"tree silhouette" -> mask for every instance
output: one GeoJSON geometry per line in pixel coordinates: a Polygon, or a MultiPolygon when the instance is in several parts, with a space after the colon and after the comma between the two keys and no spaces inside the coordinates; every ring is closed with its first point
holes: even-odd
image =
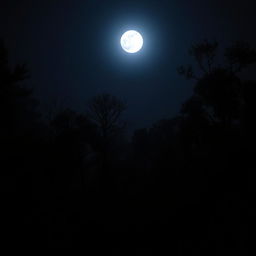
{"type": "Polygon", "coordinates": [[[104,93],[105,94],[100,94],[92,98],[87,107],[87,113],[89,117],[92,121],[96,123],[103,138],[105,140],[109,139],[110,137],[114,135],[124,127],[124,123],[120,120],[121,115],[125,109],[126,107],[124,103],[124,102],[112,95],[104,93]]]}
{"type": "Polygon", "coordinates": [[[8,53],[7,49],[2,41],[0,41],[0,105],[1,127],[1,136],[11,136],[26,133],[33,132],[33,124],[39,116],[35,109],[38,103],[32,96],[33,90],[25,87],[23,82],[29,77],[27,69],[25,65],[17,65],[13,68],[10,67],[8,59],[8,53]]]}
{"type": "Polygon", "coordinates": [[[233,45],[225,49],[224,57],[227,64],[220,65],[215,62],[215,58],[217,54],[218,47],[218,43],[216,42],[211,43],[205,40],[203,43],[196,44],[192,46],[189,52],[191,56],[195,59],[197,66],[201,72],[199,74],[195,74],[195,70],[196,68],[180,66],[178,69],[178,73],[184,76],[188,79],[194,79],[196,82],[194,88],[194,92],[197,97],[201,98],[201,101],[206,112],[210,113],[209,117],[213,120],[221,122],[225,127],[229,127],[233,121],[238,119],[241,111],[243,99],[242,90],[242,83],[238,75],[239,72],[250,65],[256,63],[256,51],[246,43],[242,42],[237,42],[233,45]]]}
{"type": "MultiPolygon", "coordinates": [[[[190,178],[197,187],[200,188],[198,193],[200,198],[204,198],[211,199],[214,203],[207,205],[207,203],[202,205],[201,209],[208,207],[215,223],[219,221],[225,222],[219,216],[215,214],[215,211],[222,211],[222,217],[228,221],[227,215],[234,217],[234,212],[242,212],[242,208],[246,205],[248,186],[248,176],[252,175],[251,171],[255,166],[252,155],[253,155],[251,148],[255,143],[255,127],[254,123],[255,109],[255,81],[243,81],[240,72],[252,65],[256,63],[256,51],[246,43],[242,42],[237,42],[230,47],[225,49],[223,63],[216,63],[217,47],[217,43],[202,42],[204,43],[192,46],[190,53],[195,60],[196,65],[186,67],[182,66],[178,68],[178,72],[186,78],[194,80],[194,93],[192,97],[183,104],[181,112],[183,116],[183,120],[179,133],[183,149],[185,166],[184,171],[186,178],[190,178]],[[228,202],[232,202],[229,207],[224,206],[228,202]],[[204,189],[207,191],[203,196],[202,192],[204,189]],[[206,189],[203,184],[207,184],[206,189]]],[[[239,229],[244,230],[244,223],[240,217],[238,224],[239,229]]],[[[229,227],[230,233],[235,233],[230,222],[229,227]]]]}
{"type": "Polygon", "coordinates": [[[210,73],[213,67],[217,49],[218,48],[218,44],[217,42],[213,42],[211,43],[206,40],[204,42],[197,44],[192,45],[191,49],[189,51],[190,55],[195,58],[199,67],[203,73],[210,73]]]}
{"type": "Polygon", "coordinates": [[[105,93],[94,96],[89,102],[87,106],[87,114],[89,118],[97,127],[101,137],[101,175],[103,184],[107,184],[107,179],[110,183],[109,176],[110,166],[112,161],[117,153],[114,151],[115,143],[124,127],[124,124],[121,120],[121,116],[126,107],[123,101],[112,95],[105,93]]]}
{"type": "Polygon", "coordinates": [[[230,71],[236,74],[237,73],[241,72],[244,68],[246,68],[251,65],[256,63],[256,51],[247,43],[242,41],[238,41],[231,45],[230,47],[226,48],[225,53],[224,55],[226,59],[229,66],[230,71]]]}
{"type": "MultiPolygon", "coordinates": [[[[193,57],[195,60],[197,64],[199,69],[203,75],[209,74],[214,68],[215,63],[214,62],[216,55],[218,47],[218,43],[216,42],[212,42],[212,43],[206,40],[204,42],[196,44],[193,44],[191,48],[189,50],[189,55],[193,57]]],[[[181,66],[177,68],[177,70],[179,74],[184,76],[188,79],[192,79],[199,80],[200,76],[195,74],[194,68],[191,65],[187,67],[181,66]]]]}
{"type": "Polygon", "coordinates": [[[77,185],[85,185],[87,172],[86,159],[89,154],[98,150],[98,136],[95,125],[83,114],[78,113],[70,109],[65,109],[57,113],[55,117],[51,120],[49,124],[50,134],[49,133],[52,157],[53,161],[56,165],[55,168],[59,177],[65,177],[66,181],[68,182],[72,181],[71,176],[77,182],[81,183],[77,185]]]}
{"type": "Polygon", "coordinates": [[[182,65],[177,70],[179,74],[184,76],[188,79],[192,79],[199,80],[205,75],[209,74],[220,68],[228,71],[231,73],[236,74],[240,72],[245,68],[251,65],[256,63],[256,51],[247,43],[242,41],[238,41],[233,44],[225,49],[224,53],[225,65],[221,65],[221,66],[216,63],[216,58],[218,51],[218,44],[216,41],[212,42],[206,40],[201,43],[193,44],[189,51],[189,55],[193,57],[196,62],[197,67],[193,67],[190,65],[186,67],[182,65]],[[202,71],[198,74],[196,74],[195,70],[202,71]]]}

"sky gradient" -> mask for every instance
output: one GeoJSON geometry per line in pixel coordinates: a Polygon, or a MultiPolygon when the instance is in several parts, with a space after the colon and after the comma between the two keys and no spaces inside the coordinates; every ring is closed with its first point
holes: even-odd
{"type": "Polygon", "coordinates": [[[188,54],[188,49],[192,43],[201,41],[205,39],[216,40],[225,47],[236,40],[244,40],[249,42],[252,46],[256,46],[254,1],[245,0],[239,2],[229,0],[201,1],[197,0],[149,1],[91,1],[78,0],[68,1],[53,0],[37,1],[28,0],[20,1],[11,0],[0,2],[0,37],[4,38],[9,49],[13,63],[27,62],[31,74],[31,78],[28,84],[34,87],[36,97],[40,99],[43,107],[58,99],[63,104],[80,111],[84,110],[86,102],[97,93],[108,92],[125,100],[128,106],[125,117],[131,130],[149,125],[162,118],[169,118],[177,114],[181,105],[189,96],[192,90],[192,84],[178,75],[176,69],[179,65],[193,63],[188,54]],[[144,43],[143,50],[134,55],[128,55],[121,49],[119,41],[122,33],[129,29],[136,29],[143,35],[144,43]]]}

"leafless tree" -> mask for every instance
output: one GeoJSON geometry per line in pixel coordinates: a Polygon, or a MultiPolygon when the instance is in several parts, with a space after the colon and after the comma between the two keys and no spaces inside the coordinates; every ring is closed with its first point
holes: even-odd
{"type": "Polygon", "coordinates": [[[118,131],[124,127],[124,124],[120,119],[122,113],[125,109],[126,107],[124,102],[116,97],[112,95],[105,93],[96,96],[92,98],[87,107],[87,113],[89,117],[98,127],[101,134],[104,139],[107,139],[112,136],[118,131]]]}

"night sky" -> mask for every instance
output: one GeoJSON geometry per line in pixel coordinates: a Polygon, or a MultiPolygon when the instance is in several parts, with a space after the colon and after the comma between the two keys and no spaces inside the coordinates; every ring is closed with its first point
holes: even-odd
{"type": "Polygon", "coordinates": [[[201,41],[205,39],[216,40],[224,47],[239,39],[243,39],[255,47],[256,43],[255,25],[255,9],[253,0],[236,1],[232,0],[210,0],[206,1],[194,0],[121,1],[77,0],[70,1],[64,0],[46,0],[42,1],[26,0],[2,0],[0,6],[0,36],[5,40],[14,63],[27,62],[31,74],[31,78],[28,84],[34,88],[36,96],[40,99],[42,107],[46,106],[56,99],[65,105],[80,111],[84,110],[86,102],[97,93],[108,92],[125,100],[128,106],[125,116],[130,129],[148,126],[159,119],[172,117],[177,114],[182,103],[188,98],[192,91],[192,84],[178,75],[176,70],[179,65],[192,63],[187,52],[192,43],[201,41]],[[134,55],[129,55],[122,50],[119,43],[121,34],[129,29],[136,29],[144,36],[144,45],[143,50],[134,55]]]}

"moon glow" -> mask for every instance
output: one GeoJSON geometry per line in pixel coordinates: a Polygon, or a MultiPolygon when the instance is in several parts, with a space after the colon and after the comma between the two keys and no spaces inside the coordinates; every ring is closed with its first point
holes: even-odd
{"type": "Polygon", "coordinates": [[[143,43],[143,39],[140,33],[134,30],[130,30],[126,32],[121,36],[120,43],[124,51],[128,52],[129,53],[135,53],[142,49],[143,43]]]}

